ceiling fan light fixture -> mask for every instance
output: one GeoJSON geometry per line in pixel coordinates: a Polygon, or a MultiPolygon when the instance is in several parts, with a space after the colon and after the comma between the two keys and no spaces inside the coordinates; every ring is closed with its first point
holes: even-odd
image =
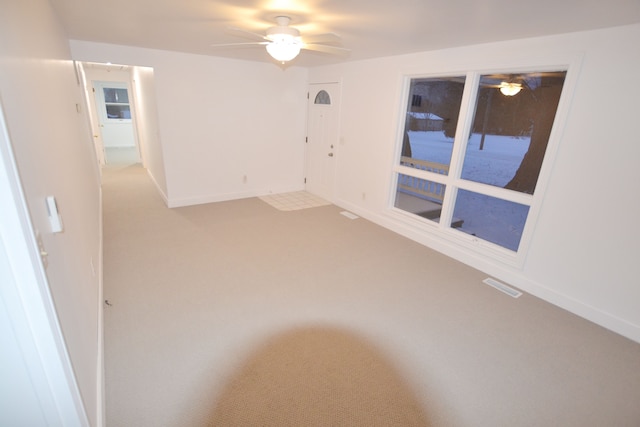
{"type": "Polygon", "coordinates": [[[247,36],[254,40],[254,42],[240,43],[216,44],[211,46],[224,47],[239,45],[255,45],[264,46],[271,57],[277,61],[283,64],[296,58],[302,49],[333,55],[347,55],[350,51],[347,49],[331,45],[326,45],[322,43],[333,43],[340,42],[340,37],[333,33],[313,35],[309,37],[302,38],[298,29],[289,25],[292,21],[291,17],[282,15],[276,15],[275,20],[277,25],[266,29],[264,35],[239,28],[230,28],[240,35],[247,36]]]}
{"type": "Polygon", "coordinates": [[[518,83],[508,82],[502,82],[499,87],[499,89],[502,94],[506,96],[514,96],[519,93],[522,89],[522,84],[518,83]]]}
{"type": "Polygon", "coordinates": [[[270,56],[271,56],[278,61],[283,63],[294,59],[299,53],[302,47],[302,43],[299,38],[289,34],[272,34],[267,37],[272,41],[266,45],[266,49],[270,56]]]}

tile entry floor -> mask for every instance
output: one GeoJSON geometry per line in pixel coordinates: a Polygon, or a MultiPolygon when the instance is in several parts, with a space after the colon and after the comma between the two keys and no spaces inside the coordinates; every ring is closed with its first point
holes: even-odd
{"type": "Polygon", "coordinates": [[[330,205],[330,202],[305,191],[297,191],[299,192],[294,192],[275,194],[258,197],[263,201],[269,204],[275,208],[282,211],[291,211],[322,206],[330,205]]]}

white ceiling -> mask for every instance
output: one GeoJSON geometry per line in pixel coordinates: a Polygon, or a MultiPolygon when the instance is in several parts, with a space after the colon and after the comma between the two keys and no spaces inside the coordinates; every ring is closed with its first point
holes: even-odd
{"type": "Polygon", "coordinates": [[[262,33],[268,27],[275,25],[273,17],[283,13],[294,17],[292,25],[300,30],[303,36],[331,32],[342,36],[341,46],[352,51],[347,59],[316,52],[303,51],[291,65],[314,66],[344,61],[357,60],[489,42],[563,33],[623,25],[640,22],[640,0],[321,0],[50,0],[60,17],[71,39],[126,45],[259,61],[272,61],[262,46],[244,46],[232,48],[213,48],[212,44],[243,42],[250,41],[228,31],[230,26],[240,27],[250,31],[262,33]]]}

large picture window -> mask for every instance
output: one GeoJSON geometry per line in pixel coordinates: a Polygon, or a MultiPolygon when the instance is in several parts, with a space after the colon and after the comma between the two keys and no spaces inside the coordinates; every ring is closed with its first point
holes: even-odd
{"type": "Polygon", "coordinates": [[[395,188],[394,207],[455,233],[464,233],[503,250],[517,253],[534,199],[537,184],[566,76],[566,69],[540,72],[480,74],[476,73],[447,77],[412,78],[408,82],[405,122],[399,158],[395,171],[395,188]]]}

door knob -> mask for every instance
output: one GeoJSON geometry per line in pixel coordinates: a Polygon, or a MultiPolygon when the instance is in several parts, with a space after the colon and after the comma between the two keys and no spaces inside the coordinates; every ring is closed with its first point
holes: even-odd
{"type": "Polygon", "coordinates": [[[333,157],[334,155],[334,153],[328,153],[329,158],[330,157],[333,157]]]}

